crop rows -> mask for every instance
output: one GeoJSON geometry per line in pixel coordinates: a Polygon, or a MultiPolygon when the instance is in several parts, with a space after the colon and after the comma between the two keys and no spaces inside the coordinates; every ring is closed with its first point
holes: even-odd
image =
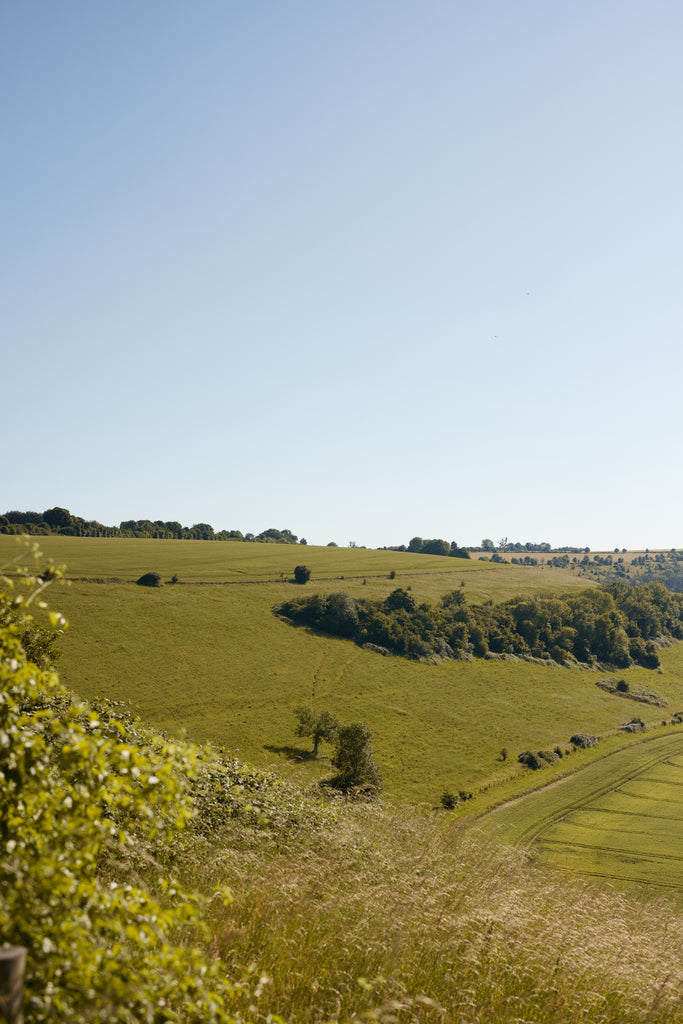
{"type": "Polygon", "coordinates": [[[533,794],[491,815],[485,827],[494,827],[506,841],[525,846],[542,861],[580,874],[683,890],[683,734],[678,732],[621,751],[596,763],[557,785],[533,794]]]}

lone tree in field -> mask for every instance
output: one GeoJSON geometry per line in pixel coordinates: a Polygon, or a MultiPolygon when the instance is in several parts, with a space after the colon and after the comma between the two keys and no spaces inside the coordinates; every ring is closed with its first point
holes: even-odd
{"type": "Polygon", "coordinates": [[[300,706],[294,709],[294,714],[297,720],[295,735],[302,737],[311,737],[313,741],[312,757],[316,757],[320,741],[332,743],[337,733],[338,723],[334,716],[328,710],[317,713],[309,706],[300,706]]]}
{"type": "Polygon", "coordinates": [[[371,747],[372,734],[366,723],[353,723],[339,728],[336,738],[336,749],[330,763],[337,769],[337,773],[328,783],[335,788],[345,791],[358,787],[371,787],[378,790],[381,788],[381,774],[375,762],[371,747]]]}
{"type": "Polygon", "coordinates": [[[310,579],[311,571],[306,565],[297,565],[294,570],[294,579],[297,584],[305,584],[310,579]]]}
{"type": "Polygon", "coordinates": [[[157,572],[149,572],[142,576],[136,581],[137,585],[151,587],[159,587],[162,585],[161,580],[161,575],[157,572]]]}

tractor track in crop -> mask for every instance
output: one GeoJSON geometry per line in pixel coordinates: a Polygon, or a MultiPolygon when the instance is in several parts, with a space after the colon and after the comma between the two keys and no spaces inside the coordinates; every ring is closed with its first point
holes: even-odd
{"type": "Polygon", "coordinates": [[[627,782],[637,779],[669,757],[683,751],[683,731],[678,730],[672,735],[655,737],[632,746],[615,751],[575,772],[538,789],[506,801],[474,820],[479,826],[492,824],[496,817],[522,801],[527,800],[531,801],[553,790],[566,786],[570,789],[580,781],[585,781],[587,773],[604,770],[606,764],[611,763],[613,758],[632,758],[641,752],[645,743],[654,743],[658,751],[644,761],[639,760],[636,769],[631,765],[610,775],[609,779],[589,790],[584,789],[579,797],[558,805],[549,813],[538,815],[532,823],[516,832],[513,845],[527,850],[536,842],[554,825],[565,818],[570,812],[584,808],[607,793],[616,790],[627,782]],[[659,752],[662,747],[666,752],[663,757],[659,752]]]}

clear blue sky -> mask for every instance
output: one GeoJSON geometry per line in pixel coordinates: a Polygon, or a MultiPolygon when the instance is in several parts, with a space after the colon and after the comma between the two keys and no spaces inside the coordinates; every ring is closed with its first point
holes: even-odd
{"type": "Polygon", "coordinates": [[[399,544],[417,535],[476,545],[484,537],[608,548],[683,546],[681,449],[683,358],[682,70],[683,6],[679,0],[467,0],[249,0],[8,0],[0,5],[2,252],[0,319],[4,451],[0,511],[61,507],[112,526],[127,518],[170,519],[249,531],[286,527],[313,543],[399,544]]]}

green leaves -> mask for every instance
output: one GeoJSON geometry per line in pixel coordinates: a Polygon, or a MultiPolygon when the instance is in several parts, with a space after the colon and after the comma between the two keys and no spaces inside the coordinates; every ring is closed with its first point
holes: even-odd
{"type": "MultiPolygon", "coordinates": [[[[76,701],[61,685],[56,674],[29,658],[23,637],[32,620],[28,610],[46,582],[26,572],[7,584],[0,596],[0,932],[5,942],[28,947],[27,990],[31,1022],[53,1021],[57,1016],[75,1022],[189,1021],[222,1023],[235,1020],[228,1007],[235,991],[222,964],[180,944],[180,933],[190,928],[201,941],[201,902],[164,876],[157,857],[176,842],[178,831],[192,818],[191,788],[200,763],[199,751],[187,744],[170,743],[130,717],[117,720],[114,707],[103,702],[95,708],[76,701]],[[155,886],[156,897],[145,885],[155,886]]],[[[63,616],[50,614],[52,629],[65,628],[63,616]]]]}

